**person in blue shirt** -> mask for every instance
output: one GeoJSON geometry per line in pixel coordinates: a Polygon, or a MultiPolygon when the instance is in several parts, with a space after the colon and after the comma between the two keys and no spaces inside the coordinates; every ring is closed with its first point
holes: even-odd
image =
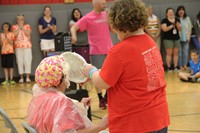
{"type": "Polygon", "coordinates": [[[192,82],[200,82],[200,60],[198,51],[196,49],[192,49],[194,50],[191,50],[191,59],[189,63],[190,65],[190,73],[188,73],[180,72],[179,75],[181,81],[192,82]]]}
{"type": "Polygon", "coordinates": [[[56,22],[56,18],[52,17],[51,12],[51,7],[49,6],[45,6],[44,9],[44,16],[39,19],[39,25],[38,27],[40,35],[40,46],[42,51],[43,51],[44,57],[48,56],[47,55],[47,52],[50,51],[55,51],[54,37],[54,33],[55,33],[57,29],[56,22]]]}

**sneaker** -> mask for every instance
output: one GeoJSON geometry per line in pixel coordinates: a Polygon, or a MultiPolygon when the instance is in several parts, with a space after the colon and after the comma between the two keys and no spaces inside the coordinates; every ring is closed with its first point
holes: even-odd
{"type": "Polygon", "coordinates": [[[173,71],[175,72],[179,72],[182,71],[178,69],[178,67],[175,67],[173,71]]]}
{"type": "Polygon", "coordinates": [[[200,78],[198,78],[197,81],[197,83],[200,83],[200,78]]]}
{"type": "Polygon", "coordinates": [[[27,83],[30,83],[31,81],[28,77],[26,80],[27,83]]]}
{"type": "Polygon", "coordinates": [[[172,72],[171,68],[167,68],[167,72],[170,73],[172,72]]]}
{"type": "Polygon", "coordinates": [[[197,79],[195,77],[191,76],[187,78],[191,81],[189,82],[196,83],[197,81],[197,79]]]}
{"type": "Polygon", "coordinates": [[[16,83],[13,79],[9,81],[11,85],[17,84],[16,83]]]}
{"type": "Polygon", "coordinates": [[[108,108],[107,107],[105,102],[104,99],[101,99],[100,103],[99,101],[99,108],[104,109],[108,108]]]}
{"type": "Polygon", "coordinates": [[[4,85],[8,85],[9,83],[9,81],[7,80],[4,81],[0,84],[4,85]]]}
{"type": "Polygon", "coordinates": [[[19,81],[19,83],[23,83],[24,81],[22,77],[19,81]]]}

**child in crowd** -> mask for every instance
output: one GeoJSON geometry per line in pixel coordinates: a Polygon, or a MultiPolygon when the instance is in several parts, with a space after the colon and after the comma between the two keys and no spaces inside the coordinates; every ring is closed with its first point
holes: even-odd
{"type": "Polygon", "coordinates": [[[192,49],[194,50],[191,50],[191,54],[190,67],[191,72],[189,73],[180,72],[179,75],[181,81],[192,82],[200,82],[200,63],[199,54],[197,50],[196,49],[192,49]]]}
{"type": "Polygon", "coordinates": [[[1,83],[2,85],[6,85],[10,83],[11,84],[15,84],[15,81],[13,79],[13,72],[14,56],[14,48],[13,44],[14,38],[14,33],[10,32],[11,28],[11,25],[7,22],[6,22],[2,24],[2,27],[3,33],[0,34],[0,43],[2,47],[1,50],[2,67],[4,68],[5,79],[6,80],[1,83]],[[9,70],[10,75],[10,79],[9,81],[8,71],[9,70]]]}

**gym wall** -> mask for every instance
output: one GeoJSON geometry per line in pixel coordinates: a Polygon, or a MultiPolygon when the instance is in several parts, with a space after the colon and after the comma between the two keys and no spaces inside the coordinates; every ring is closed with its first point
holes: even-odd
{"type": "MultiPolygon", "coordinates": [[[[25,23],[27,23],[31,25],[32,29],[32,33],[31,37],[32,41],[32,51],[33,55],[32,66],[32,71],[31,75],[33,76],[36,68],[39,63],[42,59],[43,58],[42,53],[40,49],[39,42],[38,22],[39,18],[43,15],[43,9],[45,5],[50,5],[52,9],[52,16],[56,17],[57,21],[57,32],[66,32],[68,29],[68,23],[70,19],[71,12],[73,8],[78,8],[82,11],[83,15],[87,13],[92,10],[92,6],[91,1],[93,0],[74,0],[74,4],[65,4],[63,1],[65,0],[10,0],[0,0],[0,25],[5,22],[10,22],[11,24],[15,24],[16,22],[16,16],[19,12],[25,15],[25,23]],[[36,3],[33,2],[40,2],[40,4],[36,3]],[[24,4],[22,3],[27,2],[24,4]]],[[[175,9],[180,5],[184,5],[186,8],[187,13],[190,17],[192,21],[193,21],[200,9],[199,7],[200,3],[200,0],[144,0],[145,3],[150,4],[153,6],[154,12],[161,20],[165,17],[165,12],[166,8],[171,7],[175,9]]],[[[15,62],[14,71],[14,77],[19,77],[17,68],[15,62]]],[[[118,43],[117,37],[111,33],[112,38],[114,43],[118,43]]],[[[4,78],[4,75],[3,70],[0,66],[0,79],[4,78]]],[[[113,2],[113,1],[109,1],[108,4],[108,8],[113,2]]],[[[165,50],[162,50],[162,55],[164,51],[165,50]]],[[[0,32],[2,32],[1,28],[0,32]]],[[[1,65],[1,61],[0,59],[0,63],[1,65]]]]}

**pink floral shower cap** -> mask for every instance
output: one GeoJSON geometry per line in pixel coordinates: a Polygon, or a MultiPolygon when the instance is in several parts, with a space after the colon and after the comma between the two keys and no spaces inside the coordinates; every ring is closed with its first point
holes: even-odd
{"type": "Polygon", "coordinates": [[[57,55],[58,56],[53,56],[45,58],[41,61],[36,70],[35,75],[35,80],[38,86],[44,88],[48,88],[56,86],[60,84],[60,81],[65,71],[64,72],[63,65],[64,59],[61,57],[57,55]]]}

